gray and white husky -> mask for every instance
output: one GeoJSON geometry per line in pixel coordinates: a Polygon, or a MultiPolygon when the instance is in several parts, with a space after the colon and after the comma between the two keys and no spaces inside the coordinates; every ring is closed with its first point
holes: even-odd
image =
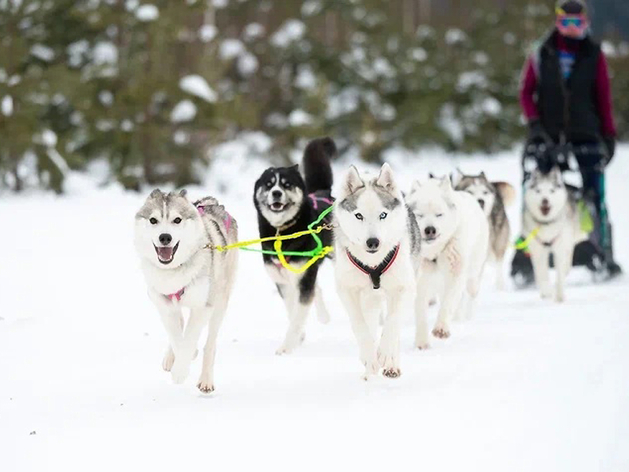
{"type": "Polygon", "coordinates": [[[159,312],[169,340],[169,345],[163,360],[163,369],[171,372],[174,383],[182,383],[189,374],[191,362],[196,355],[198,339],[204,327],[208,327],[207,341],[204,349],[202,372],[197,386],[204,394],[214,391],[214,364],[217,334],[223,319],[233,286],[237,265],[237,251],[219,252],[207,249],[206,246],[224,245],[237,242],[238,236],[237,223],[216,199],[208,197],[193,203],[187,199],[185,191],[167,194],[155,189],[135,216],[135,246],[141,261],[141,267],[147,283],[149,296],[159,312]],[[185,330],[182,308],[190,308],[190,314],[185,330]]]}
{"type": "Polygon", "coordinates": [[[503,260],[511,239],[510,226],[505,207],[511,204],[515,198],[515,190],[511,185],[505,182],[490,182],[483,171],[480,175],[465,175],[458,168],[454,176],[455,190],[468,192],[476,199],[487,217],[489,225],[489,257],[496,266],[496,285],[499,290],[504,290],[503,260]]]}
{"type": "Polygon", "coordinates": [[[400,376],[400,325],[403,314],[412,312],[415,293],[415,270],[419,263],[420,237],[415,219],[406,205],[389,164],[384,164],[378,176],[361,175],[354,166],[350,168],[343,182],[335,211],[335,273],[338,293],[348,313],[353,331],[358,343],[360,359],[365,366],[365,379],[383,369],[383,375],[394,378],[400,376]],[[384,303],[388,309],[379,343],[377,339],[378,324],[384,303]]]}
{"type": "Polygon", "coordinates": [[[488,251],[489,239],[489,230],[487,220],[476,200],[468,193],[453,190],[449,176],[442,179],[431,179],[423,183],[416,181],[407,197],[407,201],[415,216],[422,236],[421,265],[417,281],[416,314],[416,347],[423,350],[429,346],[429,336],[426,315],[431,300],[437,295],[440,301],[440,308],[436,324],[432,332],[435,337],[446,338],[450,336],[450,322],[452,318],[470,317],[473,307],[473,302],[479,290],[481,278],[488,251]]]}
{"type": "Polygon", "coordinates": [[[572,265],[574,246],[584,238],[580,225],[580,221],[576,201],[565,186],[560,170],[556,166],[547,174],[543,174],[537,169],[526,184],[524,193],[525,209],[523,216],[523,233],[529,237],[530,241],[528,246],[535,275],[535,279],[542,298],[553,298],[553,292],[549,278],[550,260],[549,256],[552,252],[556,271],[556,284],[554,296],[556,301],[561,302],[565,300],[565,280],[572,265]]]}

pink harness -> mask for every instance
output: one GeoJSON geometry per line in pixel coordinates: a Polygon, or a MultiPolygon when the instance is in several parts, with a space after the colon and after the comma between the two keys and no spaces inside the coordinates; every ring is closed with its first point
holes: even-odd
{"type": "Polygon", "coordinates": [[[174,303],[175,301],[179,302],[185,291],[185,287],[184,287],[177,292],[172,294],[165,295],[168,299],[174,303]]]}
{"type": "Polygon", "coordinates": [[[333,204],[334,202],[330,199],[323,197],[318,197],[313,193],[312,193],[308,195],[310,198],[312,202],[313,207],[316,211],[318,208],[318,202],[320,201],[325,203],[329,205],[329,206],[333,204]]]}

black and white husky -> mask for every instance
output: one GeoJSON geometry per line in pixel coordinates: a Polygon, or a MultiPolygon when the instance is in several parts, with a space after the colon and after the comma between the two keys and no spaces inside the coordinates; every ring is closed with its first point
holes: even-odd
{"type": "Polygon", "coordinates": [[[499,290],[504,289],[503,261],[510,242],[511,234],[509,221],[506,214],[505,207],[511,204],[515,198],[515,190],[511,185],[505,182],[490,182],[483,171],[480,175],[465,175],[458,168],[453,180],[455,184],[455,190],[468,192],[476,199],[487,217],[489,225],[489,258],[496,264],[496,285],[499,290]]]}
{"type": "Polygon", "coordinates": [[[345,177],[335,211],[335,262],[336,282],[338,293],[348,313],[353,331],[358,343],[360,360],[365,366],[365,379],[383,369],[383,375],[393,378],[400,376],[400,325],[402,316],[413,311],[415,292],[415,271],[419,264],[420,236],[415,218],[405,203],[392,171],[388,164],[384,164],[378,176],[362,175],[352,166],[345,177]],[[378,326],[384,303],[388,310],[379,342],[377,338],[378,326]]]}
{"type": "MultiPolygon", "coordinates": [[[[267,169],[255,183],[254,202],[257,211],[260,237],[263,238],[280,235],[287,235],[305,230],[325,210],[333,204],[331,193],[333,179],[330,161],[337,153],[335,144],[331,138],[315,139],[307,145],[303,158],[304,178],[300,173],[298,166],[267,169]]],[[[319,320],[324,323],[329,322],[329,316],[316,280],[321,260],[301,274],[295,274],[283,267],[275,256],[264,253],[263,258],[266,269],[283,299],[288,313],[289,325],[284,341],[276,352],[278,355],[290,353],[301,344],[305,336],[304,330],[309,310],[314,300],[319,320]]],[[[282,247],[284,252],[306,252],[315,248],[316,244],[312,236],[304,236],[297,239],[284,241],[282,247]]],[[[308,262],[309,257],[292,255],[287,257],[288,263],[297,267],[308,262]]],[[[324,246],[332,245],[332,235],[330,230],[323,230],[319,235],[324,246]]],[[[273,251],[273,241],[261,244],[264,250],[273,251]]],[[[331,222],[331,216],[324,221],[331,222]]]]}
{"type": "Polygon", "coordinates": [[[531,238],[528,246],[535,275],[535,279],[542,298],[553,298],[553,292],[549,278],[550,260],[549,255],[553,254],[556,271],[556,284],[554,296],[556,301],[561,302],[565,300],[565,280],[572,266],[572,260],[575,245],[585,238],[581,230],[576,201],[566,187],[559,169],[555,167],[548,174],[544,174],[537,170],[533,173],[531,179],[526,183],[524,192],[525,209],[523,217],[523,233],[531,238]]]}
{"type": "Polygon", "coordinates": [[[170,371],[174,383],[182,383],[188,375],[191,363],[197,351],[198,339],[204,327],[208,327],[207,341],[204,349],[202,372],[197,386],[204,394],[214,391],[214,364],[217,334],[223,320],[232,289],[237,267],[237,251],[219,252],[207,249],[208,245],[223,245],[235,243],[238,238],[237,223],[216,199],[208,197],[193,203],[188,200],[184,191],[167,194],[155,189],[135,216],[135,246],[141,261],[141,267],[147,283],[149,296],[159,312],[169,339],[169,345],[162,364],[165,371],[170,371]],[[190,308],[190,314],[185,330],[182,308],[190,308]]]}

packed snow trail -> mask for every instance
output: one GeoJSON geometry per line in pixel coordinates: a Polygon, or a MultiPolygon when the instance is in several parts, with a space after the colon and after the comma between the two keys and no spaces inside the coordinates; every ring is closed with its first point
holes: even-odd
{"type": "MultiPolygon", "coordinates": [[[[629,278],[595,286],[583,270],[572,271],[564,305],[542,301],[535,290],[495,292],[491,269],[485,281],[474,321],[455,325],[450,340],[432,340],[432,348],[424,353],[413,349],[414,326],[409,314],[402,330],[402,378],[362,381],[356,343],[334,288],[332,267],[327,263],[320,278],[332,318],[330,325],[320,325],[311,314],[304,345],[290,356],[274,356],[285,332],[285,309],[257,254],[241,253],[237,285],[219,338],[215,374],[217,391],[206,397],[194,388],[201,362],[197,359],[184,386],[174,386],[160,365],[167,338],[153,305],[149,302],[133,245],[133,217],[146,195],[124,192],[116,186],[97,189],[94,177],[70,176],[68,197],[37,193],[21,196],[1,195],[0,204],[2,255],[0,278],[0,471],[218,470],[449,470],[582,472],[629,471],[629,278]]],[[[209,193],[218,197],[239,222],[241,239],[257,238],[257,226],[250,192],[265,163],[234,156],[232,146],[229,159],[218,157],[203,188],[190,188],[191,199],[209,193]]],[[[519,187],[519,165],[516,151],[490,159],[478,157],[450,161],[441,155],[418,158],[398,152],[388,156],[406,189],[414,177],[424,177],[429,170],[441,175],[458,165],[465,171],[485,170],[490,178],[509,181],[519,187]]],[[[621,146],[608,174],[609,201],[618,261],[629,271],[629,214],[624,206],[629,198],[629,146],[621,146]]],[[[335,164],[337,184],[350,161],[335,164]]],[[[513,227],[519,227],[518,207],[509,209],[513,227]]]]}

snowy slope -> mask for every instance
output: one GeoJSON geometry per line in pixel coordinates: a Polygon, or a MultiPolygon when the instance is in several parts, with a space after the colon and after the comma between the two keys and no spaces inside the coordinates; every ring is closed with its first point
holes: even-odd
{"type": "MultiPolygon", "coordinates": [[[[0,274],[0,471],[218,470],[333,470],[564,471],[628,471],[629,467],[629,286],[627,278],[607,285],[592,285],[585,273],[574,271],[563,306],[541,301],[535,291],[497,293],[486,279],[475,320],[455,327],[452,339],[433,342],[429,352],[413,350],[413,323],[409,315],[402,332],[402,378],[362,382],[355,340],[334,289],[331,266],[322,271],[323,286],[333,321],[325,327],[310,319],[305,344],[292,356],[276,357],[273,352],[283,338],[286,321],[283,306],[257,255],[241,253],[239,278],[219,341],[214,395],[202,397],[194,386],[201,367],[198,359],[185,386],[174,386],[160,367],[166,336],[146,293],[132,245],[133,216],[144,197],[112,187],[97,190],[89,180],[73,175],[70,195],[62,198],[49,195],[4,196],[0,202],[2,257],[0,274]]],[[[190,189],[193,198],[207,192],[217,194],[240,223],[241,238],[255,237],[256,225],[250,190],[264,163],[247,161],[231,153],[229,163],[211,168],[205,189],[190,189]]],[[[485,170],[491,178],[520,182],[516,152],[488,159],[478,156],[453,162],[434,152],[418,157],[393,152],[390,160],[407,187],[414,176],[450,171],[455,164],[469,171],[485,170]]],[[[619,262],[629,271],[629,215],[625,206],[628,198],[629,146],[622,146],[609,172],[609,198],[619,262]]],[[[348,162],[337,163],[337,181],[348,162]]]]}

